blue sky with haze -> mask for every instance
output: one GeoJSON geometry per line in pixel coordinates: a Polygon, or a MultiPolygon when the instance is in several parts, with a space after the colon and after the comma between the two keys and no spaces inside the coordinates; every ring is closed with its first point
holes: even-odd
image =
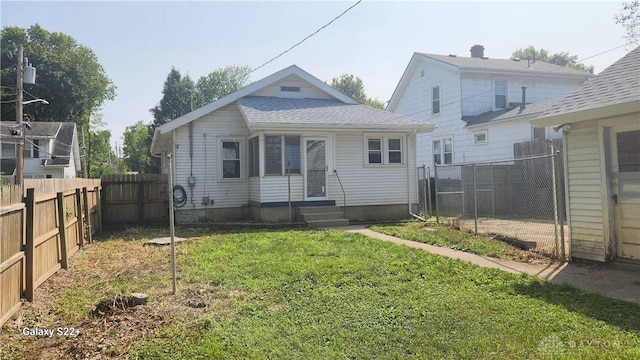
{"type": "MultiPolygon", "coordinates": [[[[122,143],[121,137],[125,127],[138,121],[151,122],[152,117],[148,110],[159,102],[164,81],[172,66],[194,79],[227,65],[247,65],[254,69],[324,25],[356,2],[319,2],[297,1],[284,2],[142,1],[88,1],[62,2],[4,1],[0,2],[0,22],[2,26],[28,27],[38,22],[47,31],[66,33],[93,50],[117,88],[116,100],[106,102],[101,112],[112,134],[112,143],[122,143]]],[[[623,28],[612,20],[621,8],[621,2],[563,1],[546,2],[482,1],[462,2],[386,2],[365,0],[328,27],[293,50],[251,75],[251,80],[256,81],[294,63],[326,83],[346,72],[362,77],[368,96],[387,102],[414,52],[468,56],[471,45],[482,44],[485,48],[485,55],[491,58],[509,58],[513,50],[531,45],[554,52],[567,51],[583,59],[625,44],[623,28]]],[[[597,74],[632,49],[623,47],[586,60],[585,64],[594,66],[597,74]]]]}

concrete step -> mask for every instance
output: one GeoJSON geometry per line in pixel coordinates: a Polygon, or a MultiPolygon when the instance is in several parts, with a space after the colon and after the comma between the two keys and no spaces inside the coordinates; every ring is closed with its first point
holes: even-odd
{"type": "Polygon", "coordinates": [[[336,206],[302,206],[304,207],[299,207],[299,212],[301,215],[317,213],[337,212],[341,212],[340,208],[336,206]]]}
{"type": "Polygon", "coordinates": [[[325,212],[321,213],[316,213],[302,214],[302,218],[304,221],[323,220],[340,219],[344,219],[344,214],[341,212],[325,212]]]}
{"type": "Polygon", "coordinates": [[[347,219],[330,219],[328,220],[315,220],[307,221],[308,226],[314,228],[328,228],[337,227],[348,226],[349,224],[349,220],[347,219]]]}

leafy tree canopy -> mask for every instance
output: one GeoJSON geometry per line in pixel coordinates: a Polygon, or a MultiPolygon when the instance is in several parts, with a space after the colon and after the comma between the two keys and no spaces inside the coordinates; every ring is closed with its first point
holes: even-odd
{"type": "Polygon", "coordinates": [[[164,84],[163,91],[163,96],[158,105],[150,110],[154,117],[153,125],[156,127],[181,116],[191,111],[192,105],[191,100],[194,95],[195,87],[194,83],[188,75],[182,76],[179,71],[172,67],[164,84]]]}
{"type": "Polygon", "coordinates": [[[92,116],[89,122],[89,126],[84,128],[85,134],[87,160],[86,162],[89,178],[98,178],[103,174],[112,174],[117,172],[117,158],[110,145],[111,131],[103,128],[107,125],[102,119],[102,114],[97,114],[92,116]]]}
{"type": "Polygon", "coordinates": [[[529,59],[533,60],[535,55],[535,59],[547,62],[561,66],[569,67],[578,70],[590,73],[594,72],[594,66],[586,66],[583,64],[578,62],[578,55],[572,55],[568,52],[562,52],[551,54],[543,48],[537,49],[533,46],[528,47],[515,50],[512,54],[513,58],[529,59]]]}
{"type": "MultiPolygon", "coordinates": [[[[15,94],[17,51],[19,45],[24,46],[24,55],[37,69],[36,84],[32,85],[25,84],[25,101],[35,97],[47,100],[49,105],[34,103],[25,106],[24,112],[33,121],[52,121],[75,122],[79,127],[89,123],[90,116],[98,112],[104,101],[115,98],[115,88],[91,48],[78,44],[71,36],[58,32],[49,32],[37,24],[27,29],[16,27],[4,27],[1,32],[0,53],[2,93],[2,101],[15,100],[15,94]]],[[[15,103],[6,103],[2,106],[1,115],[3,120],[15,119],[15,103]]]]}
{"type": "Polygon", "coordinates": [[[640,0],[636,0],[628,2],[623,2],[622,8],[618,14],[613,17],[616,24],[620,24],[624,27],[626,40],[629,45],[640,45],[640,0]]]}
{"type": "Polygon", "coordinates": [[[196,107],[199,107],[223,97],[240,89],[249,84],[249,72],[252,70],[247,66],[238,66],[232,65],[214,71],[205,76],[200,77],[195,86],[198,100],[196,107]]]}
{"type": "Polygon", "coordinates": [[[132,171],[135,171],[145,173],[157,171],[155,162],[150,153],[150,146],[152,138],[152,126],[148,125],[141,121],[139,121],[134,124],[126,127],[124,134],[123,154],[126,167],[132,171]]]}
{"type": "Polygon", "coordinates": [[[337,78],[333,78],[331,84],[332,87],[362,104],[363,104],[380,109],[384,109],[384,104],[376,99],[368,98],[365,92],[362,79],[352,74],[344,74],[337,78]]]}

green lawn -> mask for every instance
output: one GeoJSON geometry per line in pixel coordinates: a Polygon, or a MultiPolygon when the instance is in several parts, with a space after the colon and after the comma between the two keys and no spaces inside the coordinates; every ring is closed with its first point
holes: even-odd
{"type": "Polygon", "coordinates": [[[181,295],[195,294],[209,306],[192,313],[177,313],[149,340],[136,343],[127,349],[132,358],[202,359],[223,358],[331,359],[336,358],[383,358],[518,359],[527,358],[636,359],[640,357],[640,306],[587,293],[565,286],[556,286],[537,279],[483,268],[355,234],[333,231],[264,231],[204,236],[180,246],[179,269],[181,295]]]}
{"type": "Polygon", "coordinates": [[[433,222],[423,222],[412,221],[399,223],[369,226],[371,230],[405,239],[458,250],[491,257],[510,259],[520,261],[524,261],[541,260],[541,255],[531,251],[524,251],[502,241],[485,236],[481,236],[453,229],[445,225],[441,225],[433,222]]]}

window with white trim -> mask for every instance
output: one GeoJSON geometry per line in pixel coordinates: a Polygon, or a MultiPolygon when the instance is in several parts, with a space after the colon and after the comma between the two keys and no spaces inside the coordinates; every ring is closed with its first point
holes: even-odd
{"type": "Polygon", "coordinates": [[[365,135],[365,153],[366,157],[365,164],[370,165],[399,165],[403,164],[403,136],[389,136],[369,135],[365,135]]]}
{"type": "Polygon", "coordinates": [[[505,109],[507,105],[507,80],[494,80],[494,109],[505,109]]]}
{"type": "Polygon", "coordinates": [[[484,130],[476,132],[473,134],[474,138],[474,145],[483,145],[488,143],[488,130],[484,130]]]}
{"type": "Polygon", "coordinates": [[[431,88],[431,93],[432,111],[432,115],[436,115],[440,113],[440,87],[441,86],[437,85],[431,88]]]}
{"type": "Polygon", "coordinates": [[[222,149],[222,179],[241,179],[241,145],[240,141],[230,140],[223,140],[221,145],[222,149]]]}
{"type": "Polygon", "coordinates": [[[276,135],[265,135],[265,175],[287,175],[287,166],[290,166],[290,174],[301,174],[301,159],[300,136],[276,135]]]}
{"type": "Polygon", "coordinates": [[[543,128],[532,127],[532,140],[537,141],[544,141],[546,138],[546,128],[542,127],[543,128]]]}
{"type": "Polygon", "coordinates": [[[255,177],[260,175],[259,147],[259,140],[258,135],[248,140],[249,164],[249,177],[255,177]]]}
{"type": "Polygon", "coordinates": [[[27,141],[25,142],[23,150],[23,154],[24,158],[39,158],[39,140],[35,139],[32,141],[27,141]]]}
{"type": "Polygon", "coordinates": [[[14,143],[1,143],[1,149],[0,153],[2,158],[8,159],[12,159],[16,158],[16,144],[14,143]]]}
{"type": "Polygon", "coordinates": [[[433,156],[434,164],[442,165],[449,164],[453,164],[453,143],[452,138],[444,138],[442,139],[433,140],[433,156]]]}

